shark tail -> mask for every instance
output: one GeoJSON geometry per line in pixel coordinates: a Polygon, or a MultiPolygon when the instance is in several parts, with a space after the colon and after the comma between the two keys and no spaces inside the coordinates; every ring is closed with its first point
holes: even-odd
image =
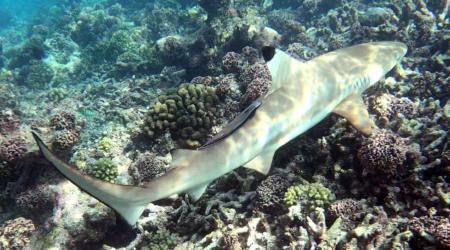
{"type": "Polygon", "coordinates": [[[33,136],[37,143],[43,156],[55,166],[64,176],[81,189],[102,202],[114,210],[119,217],[126,221],[130,225],[134,225],[135,223],[149,203],[160,198],[156,195],[157,193],[153,188],[157,187],[159,181],[153,181],[149,183],[144,187],[119,185],[97,179],[85,174],[66,163],[57,157],[43,142],[34,132],[32,132],[33,136]]]}

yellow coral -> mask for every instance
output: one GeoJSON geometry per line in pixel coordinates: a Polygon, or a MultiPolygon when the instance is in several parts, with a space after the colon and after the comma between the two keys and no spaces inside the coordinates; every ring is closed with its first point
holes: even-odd
{"type": "Polygon", "coordinates": [[[284,200],[287,206],[291,206],[295,204],[300,204],[306,212],[314,211],[316,207],[324,208],[336,200],[335,196],[330,190],[319,183],[312,183],[314,184],[309,184],[290,187],[286,193],[284,200]]]}
{"type": "Polygon", "coordinates": [[[107,137],[103,138],[100,142],[98,146],[98,150],[101,152],[109,152],[111,148],[112,144],[113,143],[111,139],[107,137]]]}

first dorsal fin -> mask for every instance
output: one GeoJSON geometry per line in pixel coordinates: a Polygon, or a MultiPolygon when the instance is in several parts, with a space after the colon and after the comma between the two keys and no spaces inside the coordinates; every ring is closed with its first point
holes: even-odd
{"type": "Polygon", "coordinates": [[[332,112],[341,116],[347,119],[350,123],[352,125],[361,133],[366,136],[370,136],[371,132],[371,124],[368,112],[366,107],[362,99],[362,97],[356,94],[350,95],[339,104],[335,108],[332,112]]]}
{"type": "Polygon", "coordinates": [[[266,62],[271,74],[272,78],[272,82],[271,86],[267,92],[265,96],[269,95],[277,90],[282,87],[282,83],[294,84],[296,81],[290,81],[291,76],[290,74],[295,71],[295,69],[299,68],[304,64],[289,55],[278,49],[269,46],[265,46],[262,50],[263,56],[266,62]]]}

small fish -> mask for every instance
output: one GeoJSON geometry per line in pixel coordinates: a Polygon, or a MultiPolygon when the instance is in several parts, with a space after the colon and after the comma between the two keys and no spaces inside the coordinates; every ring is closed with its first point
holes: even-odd
{"type": "Polygon", "coordinates": [[[83,115],[89,117],[94,117],[98,115],[98,113],[97,112],[90,109],[83,107],[81,107],[77,109],[78,112],[83,115]]]}

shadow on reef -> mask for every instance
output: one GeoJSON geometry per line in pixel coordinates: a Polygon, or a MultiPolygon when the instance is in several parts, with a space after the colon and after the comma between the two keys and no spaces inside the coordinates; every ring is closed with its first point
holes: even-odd
{"type": "Polygon", "coordinates": [[[109,226],[105,234],[105,237],[100,241],[96,243],[91,245],[87,245],[86,243],[81,242],[74,247],[77,249],[92,250],[96,250],[101,249],[102,245],[107,245],[116,248],[122,248],[128,246],[136,237],[139,231],[135,227],[134,229],[128,224],[123,220],[117,216],[116,225],[109,226]]]}

